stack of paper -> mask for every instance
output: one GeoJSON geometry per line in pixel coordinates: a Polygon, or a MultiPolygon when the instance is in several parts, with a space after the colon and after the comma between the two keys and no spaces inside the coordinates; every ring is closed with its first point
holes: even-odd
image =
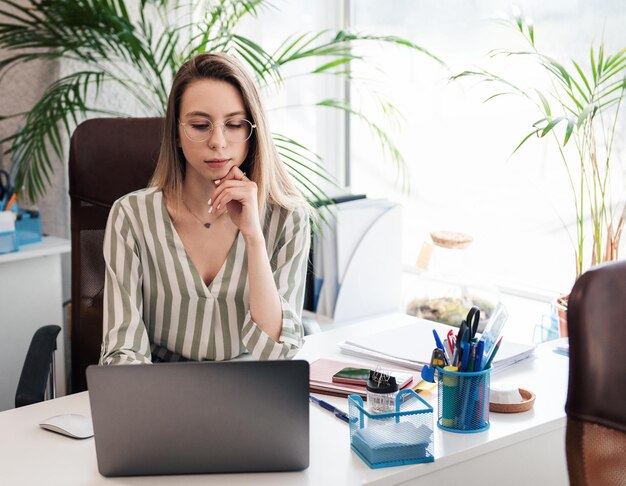
{"type": "Polygon", "coordinates": [[[410,422],[405,421],[398,423],[392,422],[357,430],[351,438],[352,444],[365,458],[368,462],[372,464],[413,459],[426,457],[428,447],[432,439],[432,430],[425,425],[417,426],[410,422]]]}
{"type": "MultiPolygon", "coordinates": [[[[432,332],[434,328],[443,341],[451,328],[456,335],[459,329],[446,325],[422,320],[406,326],[383,331],[375,334],[349,340],[339,344],[342,353],[401,366],[420,371],[424,364],[428,364],[435,344],[432,332]]],[[[532,355],[536,346],[503,341],[492,365],[493,373],[500,371],[532,355]]]]}

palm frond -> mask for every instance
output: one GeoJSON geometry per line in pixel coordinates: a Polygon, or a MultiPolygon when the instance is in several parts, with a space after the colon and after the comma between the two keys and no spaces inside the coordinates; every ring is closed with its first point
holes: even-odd
{"type": "MultiPolygon", "coordinates": [[[[271,54],[260,45],[237,31],[243,19],[257,16],[264,8],[274,8],[269,0],[200,0],[196,2],[173,0],[140,0],[129,10],[126,0],[33,0],[26,4],[17,0],[0,0],[0,46],[7,54],[0,62],[0,80],[14,66],[35,61],[51,61],[59,58],[79,62],[81,71],[65,77],[52,84],[27,115],[22,130],[6,138],[12,145],[9,150],[20,162],[18,182],[33,201],[44,193],[52,171],[52,155],[63,159],[63,136],[70,134],[76,124],[89,113],[112,113],[98,108],[97,90],[106,81],[126,90],[139,102],[139,106],[149,115],[160,115],[167,101],[170,79],[184,60],[195,54],[210,51],[235,53],[247,63],[261,85],[283,86],[284,80],[282,69],[284,65],[306,59],[315,61],[313,69],[308,63],[305,74],[340,76],[352,80],[360,79],[354,72],[354,63],[367,60],[353,48],[373,42],[404,47],[428,56],[442,64],[441,60],[423,47],[398,37],[323,31],[289,37],[271,54]],[[202,20],[192,24],[184,17],[193,6],[202,10],[202,20]],[[86,105],[92,94],[95,106],[86,105]]],[[[277,148],[306,195],[316,202],[328,198],[317,182],[335,184],[315,154],[288,137],[275,135],[277,148]]],[[[362,120],[378,137],[384,152],[390,155],[403,182],[406,166],[400,153],[384,130],[363,113],[337,100],[322,100],[316,106],[342,110],[362,120]]],[[[377,105],[380,112],[392,122],[399,115],[394,106],[380,98],[377,105]]],[[[610,57],[603,61],[606,66],[605,73],[621,62],[610,57]]],[[[0,120],[15,115],[0,114],[0,120]]]]}
{"type": "Polygon", "coordinates": [[[447,67],[447,65],[444,61],[429,50],[424,47],[417,44],[406,39],[395,36],[385,35],[378,35],[355,33],[348,33],[341,30],[337,35],[335,41],[347,41],[351,43],[357,43],[361,41],[370,42],[374,41],[379,43],[395,45],[395,46],[407,48],[425,55],[429,57],[441,65],[447,67]]]}
{"type": "Polygon", "coordinates": [[[26,193],[31,200],[35,200],[44,194],[53,170],[52,160],[49,148],[56,157],[63,159],[62,134],[70,135],[73,128],[79,121],[79,119],[89,113],[100,113],[119,116],[119,114],[90,107],[85,103],[89,89],[98,89],[106,79],[103,73],[96,71],[80,71],[61,78],[50,86],[28,114],[23,128],[18,132],[3,139],[0,143],[11,142],[11,146],[6,153],[13,153],[19,165],[16,174],[15,184],[17,191],[26,193]]]}
{"type": "Polygon", "coordinates": [[[396,172],[396,183],[400,182],[402,191],[407,194],[409,193],[409,187],[407,179],[408,168],[405,160],[400,151],[386,131],[377,123],[373,121],[361,111],[341,100],[333,99],[328,99],[315,103],[319,106],[337,109],[341,110],[354,116],[369,128],[379,141],[382,151],[390,157],[396,172]]]}
{"type": "MultiPolygon", "coordinates": [[[[321,179],[336,189],[341,189],[332,176],[326,169],[320,156],[298,142],[284,135],[277,133],[272,133],[273,138],[280,156],[304,198],[313,207],[319,208],[317,212],[322,224],[328,224],[330,219],[334,217],[333,210],[332,199],[317,181],[321,179]]],[[[314,221],[314,231],[321,231],[323,228],[316,226],[318,222],[314,221]]]]}

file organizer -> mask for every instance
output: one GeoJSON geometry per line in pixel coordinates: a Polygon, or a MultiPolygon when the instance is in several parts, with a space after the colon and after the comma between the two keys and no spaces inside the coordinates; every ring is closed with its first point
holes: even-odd
{"type": "Polygon", "coordinates": [[[318,314],[332,318],[337,322],[400,310],[402,297],[401,286],[401,209],[399,205],[385,199],[360,199],[339,204],[334,208],[336,216],[313,241],[313,256],[312,263],[315,274],[313,309],[318,314]]]}
{"type": "Polygon", "coordinates": [[[364,403],[361,397],[357,395],[350,395],[348,399],[349,407],[351,449],[371,468],[380,468],[394,466],[430,462],[434,462],[433,447],[433,408],[413,391],[409,389],[400,391],[396,398],[396,407],[395,412],[377,414],[371,413],[364,407],[364,403]]]}
{"type": "Polygon", "coordinates": [[[3,253],[13,252],[18,250],[18,243],[15,228],[15,213],[10,211],[0,211],[0,254],[3,253]]]}
{"type": "Polygon", "coordinates": [[[485,431],[490,428],[489,417],[489,392],[491,368],[477,372],[456,372],[444,370],[437,366],[438,378],[438,417],[437,424],[439,428],[447,431],[461,433],[473,433],[485,431]]]}
{"type": "Polygon", "coordinates": [[[34,243],[42,241],[42,229],[40,213],[37,211],[32,211],[19,209],[15,223],[18,246],[34,243]]]}

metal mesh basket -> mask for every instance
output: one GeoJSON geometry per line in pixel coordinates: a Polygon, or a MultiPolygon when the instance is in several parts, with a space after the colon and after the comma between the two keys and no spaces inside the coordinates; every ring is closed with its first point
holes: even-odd
{"type": "Polygon", "coordinates": [[[430,462],[434,461],[433,450],[433,408],[412,390],[401,390],[396,397],[395,412],[377,414],[369,412],[365,407],[362,398],[357,395],[349,395],[350,436],[351,447],[360,458],[372,468],[379,468],[391,466],[430,462]]]}
{"type": "Polygon", "coordinates": [[[472,433],[484,431],[489,428],[489,389],[491,368],[478,372],[456,372],[444,370],[438,367],[438,419],[437,423],[438,427],[444,430],[461,433],[472,433]]]}

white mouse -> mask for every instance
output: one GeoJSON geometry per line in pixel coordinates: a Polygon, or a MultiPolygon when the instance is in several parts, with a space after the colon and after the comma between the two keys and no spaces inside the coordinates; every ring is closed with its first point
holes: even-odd
{"type": "Polygon", "coordinates": [[[77,439],[83,439],[91,437],[94,435],[92,422],[91,418],[83,415],[75,414],[61,414],[46,419],[39,424],[41,428],[48,430],[77,439]]]}

